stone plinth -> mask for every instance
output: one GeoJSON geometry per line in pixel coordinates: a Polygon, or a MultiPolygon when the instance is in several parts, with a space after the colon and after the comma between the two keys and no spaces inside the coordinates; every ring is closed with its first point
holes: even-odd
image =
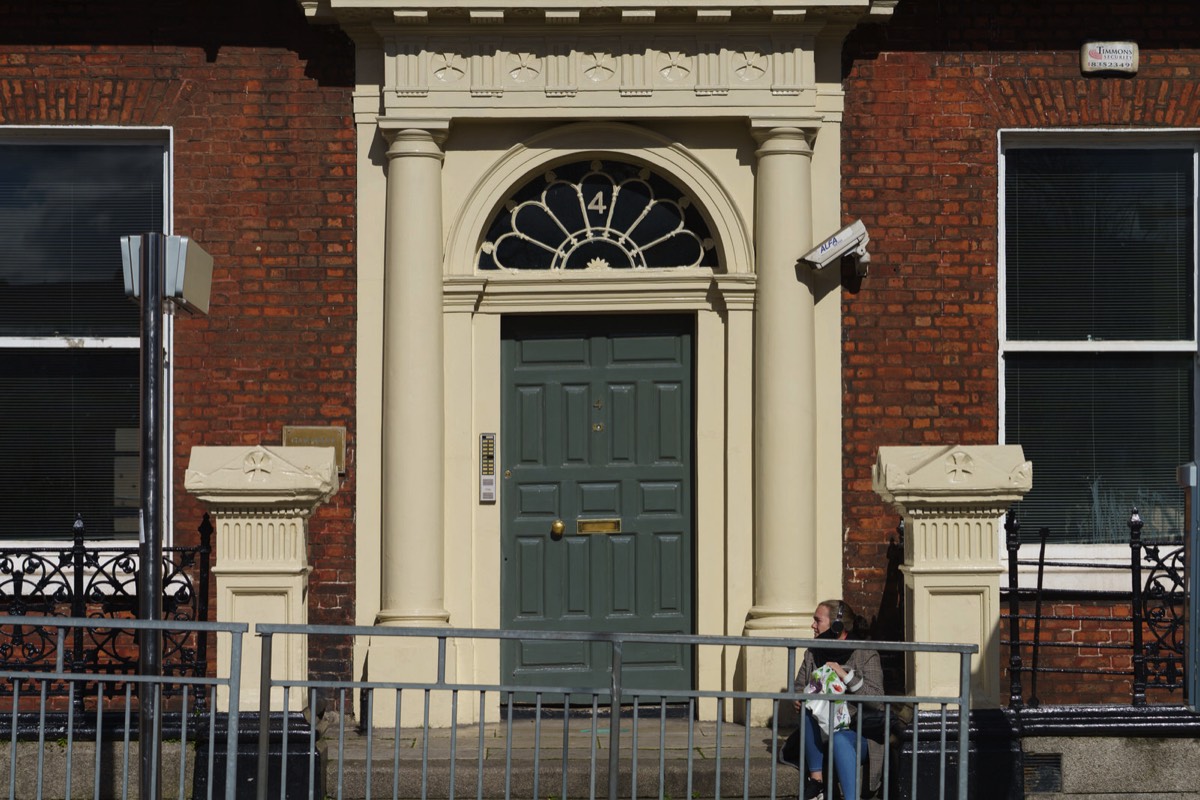
{"type": "MultiPolygon", "coordinates": [[[[309,566],[307,560],[307,519],[314,509],[337,492],[337,469],[333,447],[194,447],[185,479],[186,490],[208,505],[216,524],[215,567],[217,620],[256,623],[306,624],[309,566]]],[[[304,680],[307,676],[307,647],[303,636],[277,637],[273,647],[272,677],[277,680],[304,680]]],[[[261,649],[258,637],[246,637],[243,644],[241,709],[259,709],[261,649]]],[[[218,674],[227,674],[230,667],[229,642],[217,640],[218,674]]],[[[302,690],[294,690],[288,706],[295,711],[304,703],[302,690]]],[[[282,710],[282,692],[271,698],[272,710],[282,710]]]]}
{"type": "MultiPolygon", "coordinates": [[[[873,489],[903,515],[905,526],[903,571],[906,588],[906,639],[921,642],[974,643],[980,648],[972,663],[972,697],[976,708],[998,707],[1000,697],[999,674],[1000,560],[1001,522],[1004,512],[1032,488],[1032,466],[1019,446],[952,446],[880,447],[873,473],[873,489]]],[[[957,657],[922,654],[914,657],[907,671],[908,691],[920,695],[952,695],[958,692],[959,665],[957,657]]]]}

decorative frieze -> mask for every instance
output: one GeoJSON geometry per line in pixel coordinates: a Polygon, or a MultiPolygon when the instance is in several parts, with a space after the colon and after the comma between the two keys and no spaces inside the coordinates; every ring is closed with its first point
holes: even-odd
{"type": "Polygon", "coordinates": [[[806,70],[806,56],[811,60],[811,51],[799,46],[785,46],[780,47],[779,51],[774,54],[771,60],[771,70],[773,78],[771,88],[773,94],[781,96],[798,96],[804,88],[812,85],[811,70],[806,70]]]}
{"type": "Polygon", "coordinates": [[[429,90],[427,75],[430,59],[427,53],[422,52],[418,46],[410,43],[402,43],[397,46],[394,56],[391,57],[393,69],[389,71],[394,81],[394,89],[398,97],[422,97],[427,95],[429,90]]]}
{"type": "Polygon", "coordinates": [[[546,77],[545,92],[548,97],[572,97],[578,92],[577,75],[577,62],[568,46],[560,44],[552,44],[549,49],[549,54],[546,59],[546,77]]]}
{"type": "Polygon", "coordinates": [[[467,61],[462,55],[450,50],[430,53],[430,72],[440,86],[447,86],[460,82],[466,75],[467,61]]]}
{"type": "Polygon", "coordinates": [[[476,40],[472,45],[472,56],[469,63],[471,79],[470,90],[472,97],[500,97],[504,91],[498,69],[499,65],[504,63],[506,53],[487,40],[476,40]]]}
{"type": "Polygon", "coordinates": [[[621,68],[620,79],[620,94],[626,97],[649,96],[653,93],[648,70],[648,61],[658,55],[652,52],[626,52],[621,54],[619,63],[621,68]]]}
{"type": "MultiPolygon", "coordinates": [[[[584,53],[578,54],[583,75],[593,84],[602,84],[607,83],[615,78],[617,73],[617,58],[613,55],[614,49],[611,45],[607,46],[602,45],[584,53]]],[[[574,60],[576,54],[572,53],[570,57],[574,60]]]]}
{"type": "Polygon", "coordinates": [[[729,91],[728,78],[730,59],[725,57],[725,53],[718,42],[714,40],[702,41],[700,51],[697,56],[697,70],[695,91],[697,95],[706,97],[727,95],[729,91]]]}
{"type": "Polygon", "coordinates": [[[651,98],[667,107],[695,104],[699,98],[741,108],[809,105],[816,91],[811,38],[799,33],[792,36],[749,35],[717,36],[710,32],[698,36],[632,37],[605,34],[563,38],[521,34],[474,37],[431,35],[414,39],[411,26],[386,33],[383,51],[386,60],[383,114],[408,113],[415,107],[462,107],[463,102],[490,101],[486,107],[522,109],[546,104],[547,99],[576,98],[581,108],[618,104],[621,98],[651,98]]]}

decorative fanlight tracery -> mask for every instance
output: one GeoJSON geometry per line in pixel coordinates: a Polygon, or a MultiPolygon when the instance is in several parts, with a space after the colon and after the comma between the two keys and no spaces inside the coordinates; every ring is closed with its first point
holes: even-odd
{"type": "Polygon", "coordinates": [[[595,160],[560,165],[520,188],[495,217],[480,248],[477,265],[482,270],[591,270],[696,267],[716,267],[717,257],[709,229],[695,205],[676,186],[642,166],[620,162],[595,160]]]}

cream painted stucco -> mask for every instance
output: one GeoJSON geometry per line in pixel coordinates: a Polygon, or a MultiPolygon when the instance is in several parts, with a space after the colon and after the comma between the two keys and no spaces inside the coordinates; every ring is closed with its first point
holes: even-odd
{"type": "MultiPolygon", "coordinates": [[[[310,569],[307,558],[307,520],[314,509],[338,492],[337,467],[333,447],[212,447],[194,446],[185,476],[185,489],[203,502],[216,519],[216,562],[212,569],[217,595],[217,621],[305,625],[308,621],[307,592],[310,569]]],[[[299,636],[280,636],[272,663],[272,678],[279,681],[304,681],[308,674],[305,640],[299,636]]],[[[240,709],[256,710],[260,707],[261,643],[257,637],[246,637],[242,644],[240,709]]],[[[233,659],[228,639],[219,636],[216,640],[218,675],[229,675],[233,659]]],[[[304,691],[294,686],[288,693],[292,709],[304,705],[304,691]]],[[[283,709],[283,692],[279,686],[272,690],[271,708],[283,709]]],[[[218,703],[228,706],[228,690],[223,685],[218,692],[218,703]]]]}
{"type": "MultiPolygon", "coordinates": [[[[973,643],[979,650],[971,659],[971,701],[974,708],[994,708],[1000,706],[1000,523],[1006,511],[1032,489],[1032,466],[1018,445],[980,446],[940,446],[880,447],[873,473],[873,489],[902,515],[906,528],[904,562],[906,630],[915,642],[973,643]]],[[[959,690],[962,666],[958,657],[947,654],[914,653],[906,670],[907,693],[918,696],[952,695],[959,690]]]]}
{"type": "MultiPolygon", "coordinates": [[[[792,263],[818,237],[840,228],[840,47],[845,34],[866,15],[887,12],[891,3],[853,0],[811,6],[767,0],[751,12],[714,3],[610,3],[604,12],[555,1],[523,5],[519,16],[494,3],[440,2],[414,10],[365,0],[302,4],[315,18],[335,19],[354,39],[359,52],[355,114],[358,130],[357,624],[403,624],[403,614],[384,608],[390,559],[383,541],[403,524],[385,503],[386,424],[395,395],[385,385],[388,267],[402,257],[388,247],[388,232],[417,230],[424,249],[432,244],[412,219],[397,220],[399,160],[398,138],[438,143],[441,187],[423,194],[441,231],[443,461],[406,472],[406,496],[440,503],[440,592],[449,626],[495,628],[500,623],[500,507],[478,500],[478,435],[500,430],[500,324],[504,314],[684,311],[695,315],[695,539],[696,632],[703,634],[808,635],[808,615],[820,597],[840,595],[842,567],[840,283],[834,269],[818,273],[792,263]],[[566,272],[479,272],[475,268],[481,237],[494,212],[526,179],[560,162],[596,157],[640,162],[684,188],[703,212],[719,252],[719,268],[566,272]],[[756,396],[791,369],[772,370],[794,347],[813,377],[790,389],[812,424],[799,467],[764,459],[756,450],[756,396]],[[785,306],[756,321],[757,251],[766,236],[775,244],[776,270],[798,270],[796,287],[811,310],[798,328],[785,306]],[[781,152],[786,162],[808,185],[764,184],[756,166],[765,151],[781,152]],[[778,492],[756,498],[755,472],[805,484],[803,509],[778,492]],[[804,565],[804,578],[768,574],[754,565],[773,556],[804,565]],[[762,231],[759,204],[771,204],[771,230],[762,231]],[[755,352],[765,327],[774,350],[755,352]],[[756,513],[775,521],[756,533],[756,513]]],[[[777,688],[779,665],[753,668],[734,650],[701,654],[696,682],[705,688],[777,688]]],[[[495,681],[500,666],[496,647],[460,645],[453,652],[458,680],[495,681]]],[[[428,342],[410,333],[390,345],[423,348],[428,342]]],[[[354,669],[361,675],[368,648],[357,648],[354,669]]],[[[372,679],[383,661],[372,658],[372,679]]]]}

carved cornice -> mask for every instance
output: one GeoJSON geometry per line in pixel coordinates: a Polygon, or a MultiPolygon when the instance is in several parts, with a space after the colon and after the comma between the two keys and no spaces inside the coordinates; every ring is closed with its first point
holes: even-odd
{"type": "Polygon", "coordinates": [[[532,113],[560,119],[695,116],[738,118],[786,114],[819,122],[839,120],[842,107],[838,76],[826,76],[818,86],[817,50],[840,51],[842,39],[854,26],[889,10],[892,0],[836,0],[812,5],[786,0],[742,4],[696,0],[687,4],[619,0],[598,5],[554,0],[517,4],[488,1],[427,3],[400,0],[299,0],[311,18],[337,22],[358,44],[360,81],[355,107],[361,122],[374,113],[382,117],[523,118],[532,113]]]}
{"type": "MultiPolygon", "coordinates": [[[[544,309],[550,297],[556,307],[567,309],[628,311],[641,308],[689,310],[706,309],[713,307],[715,294],[723,291],[710,269],[638,269],[636,277],[630,276],[631,270],[612,270],[597,274],[584,271],[533,272],[495,275],[482,284],[452,280],[446,282],[447,310],[462,302],[462,298],[454,298],[450,292],[478,290],[478,309],[490,313],[523,313],[544,309]]],[[[723,288],[736,295],[738,281],[723,288]]],[[[740,283],[753,285],[752,279],[740,283]]]]}
{"type": "Polygon", "coordinates": [[[232,509],[254,510],[257,514],[269,510],[288,510],[299,516],[307,515],[316,506],[335,494],[338,488],[334,449],[321,447],[195,447],[192,451],[189,467],[185,475],[185,487],[187,491],[208,504],[218,513],[232,509]]]}
{"type": "Polygon", "coordinates": [[[947,445],[922,447],[880,447],[872,478],[875,491],[887,502],[910,512],[922,507],[939,507],[943,509],[990,508],[1001,514],[1011,503],[1019,501],[1032,487],[1032,463],[1026,460],[1020,445],[992,446],[947,445]]]}
{"type": "Polygon", "coordinates": [[[531,24],[564,25],[615,22],[626,24],[677,23],[681,21],[696,21],[708,23],[749,20],[773,23],[803,21],[810,18],[889,17],[898,0],[845,0],[816,4],[785,0],[759,0],[751,5],[727,0],[692,0],[685,2],[634,0],[608,0],[600,5],[580,0],[536,0],[532,2],[514,3],[509,0],[442,0],[438,2],[413,2],[409,0],[296,0],[309,19],[344,22],[354,20],[387,18],[403,25],[454,24],[477,26],[509,24],[531,24]]]}

